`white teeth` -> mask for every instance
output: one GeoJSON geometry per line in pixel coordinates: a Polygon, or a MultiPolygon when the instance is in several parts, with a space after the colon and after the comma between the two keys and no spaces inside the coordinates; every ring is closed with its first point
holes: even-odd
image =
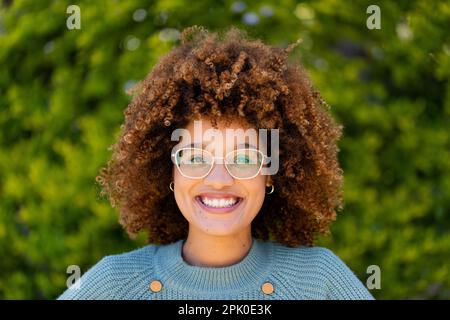
{"type": "Polygon", "coordinates": [[[234,206],[238,200],[237,198],[229,198],[223,199],[225,198],[217,199],[210,199],[206,197],[202,197],[200,198],[202,202],[202,203],[210,207],[221,208],[234,206]]]}

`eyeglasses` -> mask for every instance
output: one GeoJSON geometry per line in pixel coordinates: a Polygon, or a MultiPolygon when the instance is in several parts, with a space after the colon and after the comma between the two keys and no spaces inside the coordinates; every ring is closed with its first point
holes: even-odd
{"type": "Polygon", "coordinates": [[[266,157],[260,150],[254,149],[240,149],[234,150],[226,154],[225,157],[214,157],[210,151],[198,148],[192,148],[182,148],[178,150],[173,154],[175,164],[181,174],[185,177],[195,179],[200,179],[206,177],[211,171],[214,165],[216,158],[225,160],[224,163],[229,174],[236,179],[251,179],[258,175],[261,169],[266,157]]]}

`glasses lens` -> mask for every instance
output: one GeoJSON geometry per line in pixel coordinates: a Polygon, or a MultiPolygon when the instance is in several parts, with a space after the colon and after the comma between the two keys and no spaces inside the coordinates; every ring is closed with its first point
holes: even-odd
{"type": "Polygon", "coordinates": [[[259,172],[262,166],[263,156],[261,152],[257,150],[247,149],[240,149],[232,152],[228,155],[226,161],[226,165],[229,171],[234,177],[243,179],[250,178],[256,176],[259,172]]]}
{"type": "Polygon", "coordinates": [[[212,161],[211,155],[203,150],[196,148],[185,148],[181,149],[177,152],[176,161],[177,165],[183,175],[190,177],[197,178],[205,176],[209,171],[211,167],[212,161]]]}

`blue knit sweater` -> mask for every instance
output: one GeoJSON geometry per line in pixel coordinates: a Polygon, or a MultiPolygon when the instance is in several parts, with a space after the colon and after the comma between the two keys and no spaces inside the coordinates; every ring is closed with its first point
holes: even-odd
{"type": "Polygon", "coordinates": [[[80,277],[79,289],[69,288],[57,299],[143,299],[147,300],[160,299],[215,299],[219,300],[242,299],[246,300],[281,299],[295,300],[300,299],[373,299],[373,297],[348,267],[331,251],[322,247],[304,247],[290,248],[273,241],[265,241],[253,239],[252,247],[243,260],[231,266],[217,268],[193,266],[186,263],[182,256],[183,239],[168,245],[149,245],[130,252],[105,257],[80,277]]]}

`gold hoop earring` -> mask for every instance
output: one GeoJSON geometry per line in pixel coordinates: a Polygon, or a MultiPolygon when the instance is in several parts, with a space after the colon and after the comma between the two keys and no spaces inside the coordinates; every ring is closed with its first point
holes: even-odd
{"type": "Polygon", "coordinates": [[[271,187],[271,189],[268,193],[267,191],[266,194],[272,194],[274,191],[274,185],[269,186],[271,187]]]}
{"type": "Polygon", "coordinates": [[[169,188],[173,193],[174,191],[174,182],[172,182],[174,181],[170,182],[169,187],[169,188]]]}

